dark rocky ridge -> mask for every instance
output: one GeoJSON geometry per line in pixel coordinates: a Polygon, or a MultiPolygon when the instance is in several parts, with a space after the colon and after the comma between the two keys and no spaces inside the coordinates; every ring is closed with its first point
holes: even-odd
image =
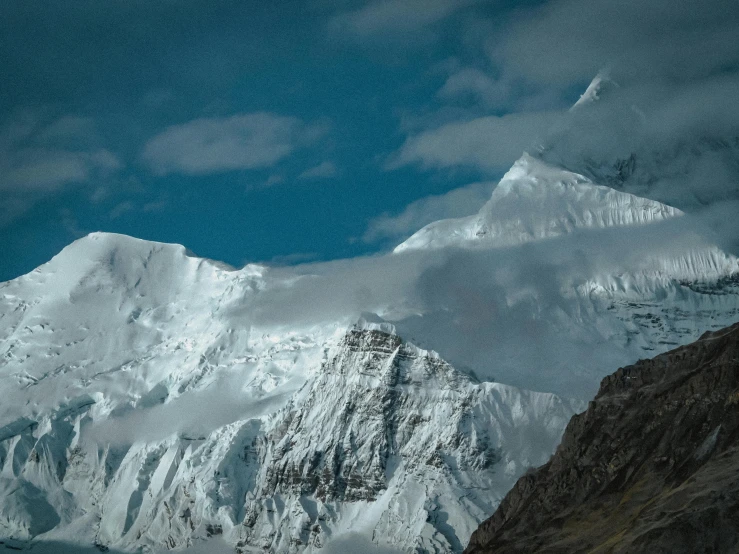
{"type": "Polygon", "coordinates": [[[631,553],[686,552],[739,552],[739,323],[720,331],[705,334],[696,342],[617,371],[603,380],[598,393],[585,412],[571,418],[558,450],[547,464],[520,478],[493,515],[475,531],[465,552],[469,554],[535,552],[627,552],[631,553]]]}

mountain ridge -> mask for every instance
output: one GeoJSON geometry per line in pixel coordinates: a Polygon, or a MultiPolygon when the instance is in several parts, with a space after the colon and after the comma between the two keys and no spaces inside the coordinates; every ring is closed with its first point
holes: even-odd
{"type": "MultiPolygon", "coordinates": [[[[357,529],[353,522],[360,512],[365,512],[363,526],[375,527],[376,541],[403,549],[460,551],[473,526],[527,466],[542,462],[555,446],[565,422],[579,404],[566,402],[551,394],[530,393],[499,384],[475,384],[433,353],[422,350],[385,331],[356,328],[347,332],[326,355],[320,369],[291,394],[287,404],[280,402],[257,416],[245,416],[198,434],[179,433],[164,437],[103,445],[88,441],[97,424],[126,418],[126,410],[106,417],[106,399],[98,395],[32,421],[26,420],[7,428],[0,443],[0,481],[17,492],[6,495],[0,529],[11,539],[68,540],[81,532],[88,542],[123,549],[141,546],[179,548],[218,533],[243,552],[255,547],[291,552],[318,550],[335,536],[357,529]],[[443,499],[465,494],[471,499],[461,506],[443,499]],[[402,522],[404,513],[415,513],[413,531],[402,522]],[[474,494],[468,487],[484,487],[485,494],[474,494]],[[522,440],[529,433],[539,438],[539,442],[522,440]],[[23,507],[31,503],[38,508],[35,512],[23,507]]],[[[160,415],[167,406],[166,389],[160,388],[141,409],[160,415]]]]}
{"type": "MultiPolygon", "coordinates": [[[[524,154],[476,217],[438,222],[418,232],[422,246],[371,258],[287,267],[249,264],[239,269],[191,255],[184,247],[99,232],[80,239],[31,273],[0,285],[0,488],[1,532],[29,546],[45,541],[69,541],[119,550],[181,548],[217,535],[239,551],[313,552],[351,536],[405,552],[460,552],[479,522],[493,512],[506,491],[527,468],[544,462],[556,445],[567,420],[612,369],[696,339],[703,330],[720,328],[739,317],[739,260],[719,249],[678,209],[603,186],[596,177],[569,171],[545,159],[524,154]]],[[[584,112],[601,102],[593,92],[576,112],[584,112]]]]}
{"type": "Polygon", "coordinates": [[[495,512],[473,535],[465,552],[469,554],[528,552],[662,552],[735,551],[739,543],[735,522],[739,507],[739,481],[735,478],[739,460],[737,401],[739,388],[737,357],[739,350],[739,323],[726,329],[706,333],[696,342],[621,369],[603,379],[600,390],[585,412],[573,417],[554,456],[548,463],[520,479],[495,512]]]}
{"type": "Polygon", "coordinates": [[[578,228],[605,228],[653,223],[683,216],[682,212],[676,208],[597,184],[581,175],[554,167],[525,153],[504,176],[493,191],[491,198],[476,215],[454,220],[444,220],[429,224],[395,248],[396,253],[419,248],[438,248],[451,245],[473,247],[502,247],[564,235],[578,228]]]}

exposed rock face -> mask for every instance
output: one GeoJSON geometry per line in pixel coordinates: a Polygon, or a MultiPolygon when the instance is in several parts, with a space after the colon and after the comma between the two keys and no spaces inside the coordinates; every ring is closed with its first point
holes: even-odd
{"type": "Polygon", "coordinates": [[[556,453],[547,464],[520,479],[495,512],[473,535],[466,552],[470,554],[526,552],[739,552],[739,323],[721,331],[704,334],[697,342],[621,369],[603,380],[598,394],[585,412],[572,418],[556,453]]]}
{"type": "Polygon", "coordinates": [[[418,348],[395,335],[376,329],[352,329],[331,349],[318,372],[267,425],[267,433],[255,443],[260,465],[254,490],[248,494],[238,547],[263,547],[278,552],[319,550],[335,535],[358,519],[376,543],[414,553],[460,552],[487,504],[495,506],[528,464],[554,450],[567,414],[576,412],[577,405],[550,394],[524,391],[496,383],[478,383],[452,367],[435,353],[418,348]]]}
{"type": "MultiPolygon", "coordinates": [[[[585,404],[495,383],[480,383],[454,368],[435,353],[417,347],[369,324],[351,329],[327,347],[322,362],[310,371],[310,377],[281,404],[263,404],[260,411],[201,434],[182,432],[129,442],[92,440],[90,434],[105,417],[103,395],[84,397],[38,419],[22,418],[0,428],[0,540],[55,540],[121,550],[150,552],[183,548],[217,534],[237,552],[315,553],[346,532],[358,533],[377,544],[412,553],[460,552],[474,528],[491,511],[527,467],[545,462],[554,450],[568,419],[585,404]]],[[[246,397],[243,405],[258,403],[246,397]]],[[[151,398],[164,394],[161,387],[151,398]]]]}

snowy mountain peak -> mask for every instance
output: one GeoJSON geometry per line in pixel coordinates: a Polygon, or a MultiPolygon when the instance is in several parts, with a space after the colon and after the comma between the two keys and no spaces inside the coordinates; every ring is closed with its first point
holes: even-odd
{"type": "Polygon", "coordinates": [[[323,372],[342,372],[352,368],[362,368],[362,375],[380,378],[385,382],[408,383],[415,382],[429,386],[433,380],[435,387],[445,388],[458,385],[460,381],[468,381],[469,377],[459,372],[447,363],[434,351],[427,351],[401,339],[397,334],[374,329],[359,329],[355,328],[347,331],[322,367],[323,372]]]}
{"type": "MultiPolygon", "coordinates": [[[[236,271],[236,269],[222,262],[199,257],[182,245],[145,240],[122,234],[103,232],[93,232],[75,241],[66,247],[56,256],[49,263],[55,266],[54,270],[76,268],[80,270],[90,266],[114,268],[117,272],[126,272],[141,265],[145,267],[153,258],[166,258],[173,262],[177,260],[184,262],[189,259],[198,264],[206,263],[222,271],[236,271]]],[[[261,266],[248,266],[252,268],[261,266]]]]}
{"type": "Polygon", "coordinates": [[[368,312],[364,312],[356,322],[353,327],[356,330],[379,331],[393,335],[397,334],[396,328],[392,323],[388,322],[376,314],[368,312]]]}
{"type": "MultiPolygon", "coordinates": [[[[127,368],[87,380],[89,391],[101,379],[108,383],[105,393],[84,397],[67,407],[16,419],[0,429],[0,534],[24,541],[40,535],[128,551],[182,548],[213,535],[220,535],[239,552],[315,552],[346,532],[360,533],[366,540],[410,552],[460,552],[472,531],[528,466],[543,464],[554,449],[569,417],[583,405],[545,393],[536,393],[494,383],[474,383],[436,355],[383,331],[351,329],[331,345],[319,368],[305,358],[307,381],[295,375],[294,384],[266,397],[241,389],[230,402],[226,390],[209,394],[207,385],[180,398],[167,379],[151,379],[151,390],[135,403],[110,392],[152,375],[146,359],[128,362],[127,368]],[[173,432],[171,417],[188,419],[188,408],[213,421],[198,432],[173,432]],[[143,431],[128,439],[120,433],[130,424],[143,431]],[[226,410],[230,417],[216,420],[211,413],[226,410]]],[[[265,366],[260,370],[257,362],[238,362],[238,374],[278,374],[279,351],[264,352],[265,366]]],[[[160,354],[154,357],[155,365],[165,364],[169,374],[181,370],[183,359],[171,361],[160,354]]],[[[233,345],[221,352],[233,363],[238,349],[233,345]]],[[[213,350],[210,361],[223,367],[228,359],[215,360],[213,350]]],[[[206,382],[213,367],[204,367],[206,382]]]]}
{"type": "Polygon", "coordinates": [[[246,509],[244,544],[282,552],[298,546],[317,549],[361,513],[363,533],[373,537],[372,541],[411,552],[459,552],[469,536],[468,522],[476,520],[486,504],[497,502],[498,489],[507,489],[511,476],[520,473],[528,464],[537,465],[556,444],[556,432],[567,415],[580,407],[550,394],[527,392],[495,383],[475,384],[436,355],[402,340],[399,336],[374,330],[351,329],[342,337],[319,371],[270,425],[264,442],[259,442],[263,455],[258,488],[246,509]],[[469,502],[454,502],[463,489],[469,502]],[[537,436],[530,444],[523,435],[537,436]]]}
{"type": "Polygon", "coordinates": [[[582,106],[599,100],[604,94],[608,94],[608,91],[619,86],[610,77],[610,72],[605,69],[599,72],[589,85],[585,91],[580,97],[576,103],[572,106],[571,110],[575,110],[582,106]]]}
{"type": "Polygon", "coordinates": [[[660,203],[596,184],[584,176],[556,167],[525,153],[505,175],[493,192],[492,197],[476,215],[459,219],[438,221],[426,226],[396,248],[395,252],[448,246],[467,247],[503,247],[565,235],[579,228],[604,228],[647,224],[662,221],[682,215],[680,210],[660,203]]]}

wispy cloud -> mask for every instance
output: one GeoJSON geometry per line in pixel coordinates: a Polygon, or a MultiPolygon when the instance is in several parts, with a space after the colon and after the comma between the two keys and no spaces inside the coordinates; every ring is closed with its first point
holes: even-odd
{"type": "Polygon", "coordinates": [[[326,179],[338,176],[339,172],[335,164],[330,161],[325,161],[316,166],[305,170],[297,177],[300,179],[326,179]]]}
{"type": "Polygon", "coordinates": [[[425,197],[410,204],[400,213],[393,215],[385,213],[371,220],[362,238],[364,242],[372,243],[384,240],[400,241],[431,222],[443,219],[464,217],[476,213],[480,208],[490,197],[494,184],[490,182],[482,182],[469,185],[455,189],[445,194],[425,197]]]}
{"type": "Polygon", "coordinates": [[[151,407],[140,406],[136,409],[124,412],[115,417],[98,422],[89,428],[83,437],[98,443],[129,444],[138,440],[159,441],[178,433],[207,436],[211,431],[234,421],[251,419],[270,412],[285,402],[298,385],[292,380],[274,390],[268,395],[257,398],[251,395],[247,387],[248,375],[243,373],[228,373],[224,372],[205,389],[189,391],[163,404],[157,404],[151,407]]]}
{"type": "Polygon", "coordinates": [[[461,98],[470,97],[488,107],[502,104],[511,93],[509,83],[495,80],[480,69],[469,68],[462,68],[451,74],[437,94],[439,98],[446,100],[456,100],[461,98]]]}
{"type": "Polygon", "coordinates": [[[735,67],[739,57],[739,43],[734,39],[739,25],[739,6],[736,2],[717,0],[702,2],[698,10],[694,4],[669,0],[626,0],[615,2],[608,0],[553,0],[531,10],[519,12],[519,17],[509,25],[492,51],[495,62],[520,72],[533,80],[562,86],[591,78],[599,69],[607,65],[620,72],[644,78],[667,77],[680,80],[708,74],[723,68],[735,67]]]}
{"type": "Polygon", "coordinates": [[[359,9],[343,13],[335,17],[331,23],[334,28],[345,30],[361,38],[366,38],[375,35],[418,31],[447,17],[459,10],[479,2],[481,0],[376,0],[368,3],[359,9]]]}
{"type": "Polygon", "coordinates": [[[109,172],[116,171],[122,167],[121,161],[110,151],[90,143],[91,129],[95,127],[91,119],[72,116],[65,116],[48,122],[36,114],[25,114],[0,126],[0,190],[13,192],[32,191],[50,191],[69,183],[77,183],[87,181],[96,171],[109,172]],[[76,148],[58,146],[59,139],[66,143],[75,143],[76,148]]]}
{"type": "Polygon", "coordinates": [[[422,132],[408,138],[400,149],[387,165],[388,170],[411,164],[419,164],[424,168],[446,168],[456,166],[469,166],[487,170],[502,170],[508,167],[561,117],[562,113],[554,111],[517,113],[500,116],[488,116],[465,121],[449,123],[433,129],[422,132]]]}
{"type": "Polygon", "coordinates": [[[18,114],[0,126],[0,190],[5,196],[0,216],[0,226],[7,225],[21,216],[40,199],[67,186],[89,182],[94,178],[108,178],[124,166],[119,158],[109,150],[101,147],[95,132],[95,122],[90,118],[68,115],[57,118],[49,118],[38,112],[27,112],[18,114]]]}
{"type": "Polygon", "coordinates": [[[224,117],[202,118],[169,127],[149,140],[143,149],[142,158],[152,171],[160,175],[175,173],[194,175],[209,174],[241,169],[254,169],[271,167],[288,156],[296,150],[313,144],[328,131],[325,123],[307,124],[297,118],[264,112],[255,112],[224,117]]]}
{"type": "Polygon", "coordinates": [[[131,201],[125,201],[116,205],[111,211],[109,215],[110,219],[113,220],[117,219],[126,214],[132,211],[136,208],[135,204],[131,201]]]}
{"type": "MultiPolygon", "coordinates": [[[[393,322],[402,334],[419,339],[456,365],[474,367],[479,375],[521,385],[526,381],[550,387],[552,353],[564,353],[556,361],[564,363],[571,352],[562,348],[560,328],[539,322],[538,315],[547,312],[558,321],[560,313],[576,313],[579,308],[568,292],[591,279],[601,280],[605,275],[638,274],[662,257],[671,258],[710,244],[699,225],[687,216],[664,223],[615,229],[584,229],[562,237],[506,248],[468,250],[451,247],[430,251],[418,251],[316,263],[285,268],[275,267],[272,274],[279,283],[234,309],[238,316],[256,325],[315,324],[319,322],[352,320],[364,312],[376,313],[393,322]],[[531,367],[532,374],[525,376],[505,372],[503,360],[526,359],[507,367],[519,372],[522,367],[531,367]],[[490,349],[498,349],[507,355],[490,362],[490,349]],[[530,337],[529,348],[520,351],[520,337],[530,337]]],[[[576,349],[582,348],[583,366],[588,367],[602,343],[585,341],[582,345],[571,344],[576,349]]],[[[589,396],[596,382],[583,382],[589,396]]]]}

